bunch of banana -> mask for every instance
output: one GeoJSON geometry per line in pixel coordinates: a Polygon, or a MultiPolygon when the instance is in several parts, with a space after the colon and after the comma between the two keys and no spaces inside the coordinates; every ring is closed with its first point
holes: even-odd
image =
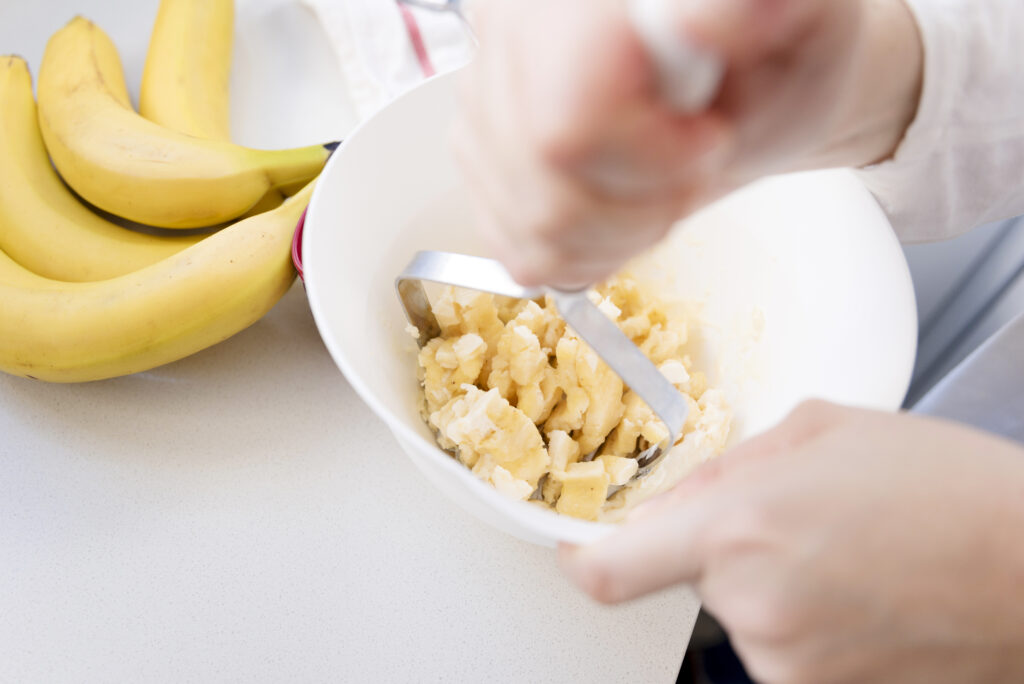
{"type": "Polygon", "coordinates": [[[0,371],[53,382],[80,382],[129,374],[177,360],[232,336],[261,318],[290,287],[296,275],[289,256],[293,231],[312,194],[314,180],[333,146],[317,146],[285,151],[257,151],[234,145],[228,139],[227,77],[230,70],[233,0],[162,0],[144,75],[142,117],[132,109],[116,49],[102,30],[78,17],[50,39],[40,72],[38,113],[27,64],[18,57],[0,57],[0,371]],[[247,217],[210,235],[187,235],[171,230],[139,232],[105,220],[79,202],[50,165],[48,154],[68,185],[85,199],[117,216],[159,227],[205,226],[230,220],[263,205],[277,208],[247,217]],[[276,188],[305,186],[285,203],[276,188]]]}
{"type": "Polygon", "coordinates": [[[141,224],[169,228],[187,228],[215,225],[243,216],[272,189],[305,183],[319,173],[333,147],[317,145],[290,150],[253,150],[222,140],[198,138],[164,127],[137,114],[131,106],[116,49],[109,37],[91,22],[78,16],[49,40],[40,69],[38,88],[39,121],[46,146],[61,177],[84,199],[105,211],[141,224]]]}

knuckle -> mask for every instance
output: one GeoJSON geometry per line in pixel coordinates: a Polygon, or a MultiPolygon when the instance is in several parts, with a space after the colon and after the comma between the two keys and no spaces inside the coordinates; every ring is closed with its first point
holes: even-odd
{"type": "Polygon", "coordinates": [[[811,399],[801,402],[791,413],[791,417],[813,420],[819,420],[827,417],[831,414],[833,407],[832,403],[819,399],[811,399]]]}
{"type": "Polygon", "coordinates": [[[799,639],[803,633],[804,623],[803,611],[795,604],[787,598],[778,593],[774,593],[754,603],[755,615],[759,629],[757,636],[763,641],[773,646],[780,646],[793,643],[799,639]]]}
{"type": "Polygon", "coordinates": [[[575,149],[563,135],[552,132],[544,135],[535,142],[535,149],[539,159],[545,166],[556,169],[561,169],[571,167],[577,162],[581,155],[579,151],[575,149]]]}
{"type": "Polygon", "coordinates": [[[815,434],[840,420],[842,416],[842,409],[837,405],[821,399],[812,399],[804,401],[792,410],[784,423],[794,427],[797,433],[807,437],[815,434]]]}
{"type": "Polygon", "coordinates": [[[773,659],[760,666],[756,670],[757,681],[767,684],[819,684],[823,681],[827,681],[817,672],[817,668],[813,666],[809,667],[793,658],[784,656],[779,658],[773,659]]]}
{"type": "Polygon", "coordinates": [[[802,684],[807,681],[801,672],[797,671],[787,659],[773,658],[754,663],[751,667],[751,673],[761,684],[802,684]]]}
{"type": "Polygon", "coordinates": [[[540,121],[535,120],[529,129],[529,141],[535,155],[546,167],[561,168],[573,163],[578,156],[578,152],[572,142],[572,126],[563,116],[552,114],[546,116],[540,121]]]}
{"type": "Polygon", "coordinates": [[[554,247],[558,242],[559,235],[568,228],[563,224],[554,216],[539,214],[527,222],[526,233],[546,246],[554,247]]]}
{"type": "Polygon", "coordinates": [[[509,273],[516,282],[527,287],[543,285],[558,270],[557,262],[544,252],[539,256],[527,258],[517,252],[503,255],[502,259],[509,273]]]}
{"type": "Polygon", "coordinates": [[[556,197],[537,198],[534,209],[526,223],[528,234],[534,237],[545,244],[555,247],[563,243],[566,234],[579,228],[580,210],[572,203],[562,198],[556,197]]]}
{"type": "Polygon", "coordinates": [[[762,540],[771,537],[774,526],[771,513],[765,505],[758,501],[748,500],[736,505],[719,520],[715,527],[714,539],[721,553],[729,553],[748,549],[755,545],[761,545],[762,540]]]}
{"type": "Polygon", "coordinates": [[[808,650],[805,644],[765,640],[743,634],[730,633],[735,647],[751,677],[763,684],[819,684],[825,681],[836,681],[835,672],[832,660],[824,653],[817,649],[808,650]]]}
{"type": "Polygon", "coordinates": [[[574,233],[582,233],[586,232],[584,208],[580,202],[564,193],[558,193],[546,198],[541,202],[544,208],[543,217],[538,227],[544,235],[554,242],[561,243],[567,242],[565,238],[574,233]]]}
{"type": "Polygon", "coordinates": [[[724,607],[723,614],[728,616],[726,623],[731,633],[749,643],[755,643],[777,655],[787,652],[805,636],[806,626],[803,611],[780,593],[772,592],[752,596],[748,593],[737,597],[724,607]]]}
{"type": "Polygon", "coordinates": [[[612,604],[620,602],[624,598],[620,580],[611,569],[599,562],[595,562],[587,565],[578,575],[577,579],[583,590],[593,599],[604,604],[612,604]]]}

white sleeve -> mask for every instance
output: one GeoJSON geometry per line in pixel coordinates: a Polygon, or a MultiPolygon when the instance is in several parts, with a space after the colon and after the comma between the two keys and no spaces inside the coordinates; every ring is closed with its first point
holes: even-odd
{"type": "Polygon", "coordinates": [[[858,174],[879,201],[903,242],[926,241],[950,237],[987,222],[1024,213],[1024,0],[905,0],[917,19],[925,49],[923,89],[917,115],[891,160],[859,170],[858,174]]]}

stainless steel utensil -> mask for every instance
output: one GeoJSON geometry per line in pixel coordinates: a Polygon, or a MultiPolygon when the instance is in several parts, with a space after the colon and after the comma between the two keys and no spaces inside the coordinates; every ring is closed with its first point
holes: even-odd
{"type": "Polygon", "coordinates": [[[684,397],[624,333],[591,302],[585,291],[568,292],[549,287],[527,288],[518,285],[499,262],[491,259],[436,251],[420,251],[396,279],[396,290],[409,322],[419,330],[418,343],[421,347],[441,333],[422,283],[430,282],[460,287],[518,299],[534,299],[550,295],[563,319],[621,378],[626,385],[640,396],[667,427],[669,435],[661,444],[653,445],[637,456],[639,469],[636,477],[643,477],[654,467],[677,440],[688,415],[688,405],[684,397]]]}

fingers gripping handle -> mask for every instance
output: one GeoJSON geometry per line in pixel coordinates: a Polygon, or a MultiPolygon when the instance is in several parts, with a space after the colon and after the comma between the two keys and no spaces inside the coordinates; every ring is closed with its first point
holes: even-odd
{"type": "Polygon", "coordinates": [[[662,93],[673,108],[682,113],[694,113],[706,108],[714,98],[719,88],[724,72],[724,65],[718,57],[690,43],[681,32],[677,30],[673,19],[672,4],[679,0],[628,0],[627,9],[633,28],[644,43],[659,71],[662,93]]]}

